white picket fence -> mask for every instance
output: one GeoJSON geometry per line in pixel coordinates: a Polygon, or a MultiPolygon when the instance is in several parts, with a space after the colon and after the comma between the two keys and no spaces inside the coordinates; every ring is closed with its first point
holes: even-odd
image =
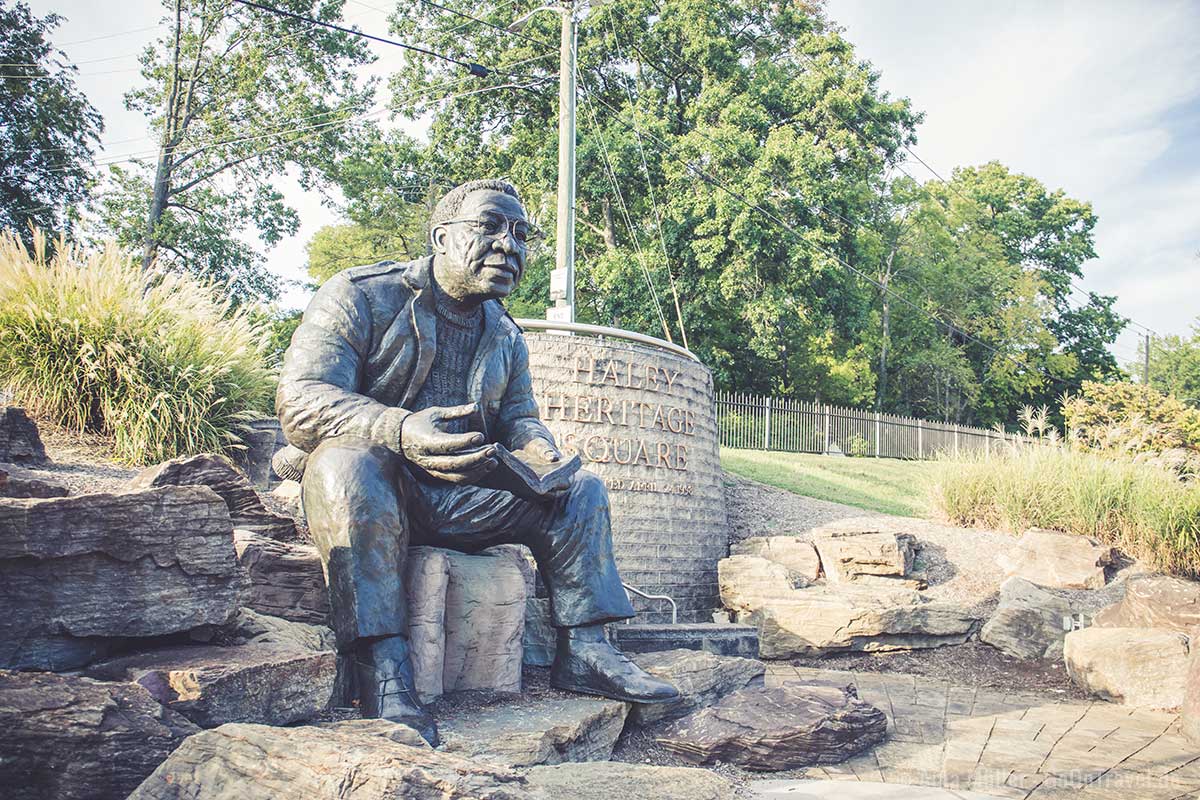
{"type": "Polygon", "coordinates": [[[936,422],[858,409],[846,408],[810,401],[726,392],[717,392],[716,403],[720,445],[729,448],[908,459],[931,459],[941,454],[956,456],[980,452],[987,454],[1006,443],[1021,441],[1024,437],[989,429],[936,422]]]}

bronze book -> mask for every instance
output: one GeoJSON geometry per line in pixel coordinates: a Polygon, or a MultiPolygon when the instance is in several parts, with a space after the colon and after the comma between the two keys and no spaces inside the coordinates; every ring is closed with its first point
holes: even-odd
{"type": "Polygon", "coordinates": [[[532,502],[545,502],[552,498],[550,493],[556,486],[569,485],[570,479],[580,468],[582,463],[578,454],[556,462],[534,462],[525,459],[501,445],[494,444],[497,466],[480,481],[479,486],[504,490],[532,502]]]}

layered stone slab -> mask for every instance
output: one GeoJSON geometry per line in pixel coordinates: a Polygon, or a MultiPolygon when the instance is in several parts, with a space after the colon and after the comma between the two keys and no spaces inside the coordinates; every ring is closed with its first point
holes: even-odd
{"type": "Polygon", "coordinates": [[[425,747],[409,746],[369,732],[304,726],[285,728],[248,724],[230,724],[192,736],[131,794],[128,800],[228,800],[235,797],[257,800],[296,800],[300,798],[353,798],[357,800],[394,800],[398,798],[437,798],[448,800],[523,800],[531,797],[521,776],[503,767],[472,761],[425,747]]]}
{"type": "Polygon", "coordinates": [[[23,465],[38,465],[46,463],[48,459],[37,427],[23,408],[12,406],[0,406],[0,462],[23,465]]]}
{"type": "Polygon", "coordinates": [[[524,695],[486,708],[459,708],[438,716],[444,751],[493,763],[517,767],[585,761],[603,761],[611,757],[614,746],[624,726],[629,707],[627,703],[579,695],[568,697],[524,695]]]}
{"type": "Polygon", "coordinates": [[[254,531],[234,529],[234,544],[238,562],[246,571],[251,585],[244,601],[245,606],[263,614],[294,621],[315,624],[327,624],[330,614],[330,603],[320,556],[316,548],[310,545],[276,540],[254,531]]]}
{"type": "Polygon", "coordinates": [[[173,459],[143,470],[130,482],[130,488],[140,489],[172,485],[176,486],[195,485],[207,486],[217,493],[227,505],[234,528],[252,531],[275,539],[293,539],[296,535],[295,523],[291,518],[275,514],[267,510],[246,476],[227,458],[214,454],[202,454],[173,459]]]}
{"type": "Polygon", "coordinates": [[[170,487],[49,499],[0,499],[0,599],[7,612],[0,617],[0,667],[66,670],[82,666],[107,651],[115,640],[183,632],[204,625],[222,625],[233,617],[248,582],[235,558],[228,512],[222,500],[208,487],[170,487]]]}
{"type": "Polygon", "coordinates": [[[69,494],[67,487],[46,474],[10,464],[0,463],[0,497],[17,498],[41,498],[64,497],[69,494]]]}
{"type": "Polygon", "coordinates": [[[0,671],[0,766],[4,796],[10,800],[122,800],[159,766],[167,756],[198,728],[182,716],[158,704],[142,686],[126,683],[109,683],[56,674],[0,671]]]}
{"type": "Polygon", "coordinates": [[[730,693],[752,686],[762,686],[766,666],[760,661],[738,657],[720,656],[695,650],[682,649],[636,655],[633,660],[649,673],[671,683],[681,692],[678,700],[669,703],[647,704],[633,704],[628,718],[632,724],[647,725],[684,716],[697,709],[717,702],[730,693]]]}
{"type": "Polygon", "coordinates": [[[859,699],[852,690],[844,687],[785,684],[771,688],[751,688],[732,693],[718,703],[669,724],[656,738],[657,742],[676,755],[698,764],[708,764],[718,761],[738,764],[752,770],[775,771],[820,764],[838,763],[879,743],[886,735],[887,721],[882,711],[859,699]]]}
{"type": "Polygon", "coordinates": [[[1133,627],[1166,629],[1188,634],[1200,626],[1200,583],[1183,579],[1164,576],[1135,576],[1128,579],[1125,593],[1121,601],[1105,609],[1095,617],[1093,624],[1100,627],[1133,627]]]}
{"type": "Polygon", "coordinates": [[[262,642],[230,647],[201,645],[171,648],[123,657],[88,667],[89,676],[108,680],[127,681],[141,685],[159,702],[183,715],[199,726],[209,728],[232,722],[243,722],[285,725],[315,717],[328,708],[333,693],[337,670],[336,654],[331,651],[315,651],[262,642]]]}
{"type": "Polygon", "coordinates": [[[866,578],[888,578],[899,579],[909,574],[913,567],[917,546],[916,538],[909,534],[873,531],[826,530],[820,528],[813,530],[813,543],[819,555],[824,574],[830,583],[850,583],[866,578]]]}
{"type": "Polygon", "coordinates": [[[734,788],[728,780],[708,770],[694,768],[654,766],[613,762],[586,762],[533,767],[526,774],[529,790],[535,795],[546,800],[570,799],[575,800],[616,800],[626,798],[641,800],[733,800],[734,788]]]}
{"type": "Polygon", "coordinates": [[[754,537],[737,542],[731,546],[731,555],[749,555],[759,557],[780,564],[790,570],[794,576],[811,583],[817,580],[821,573],[821,560],[814,545],[810,542],[787,536],[771,536],[769,537],[754,537]]]}
{"type": "Polygon", "coordinates": [[[1064,639],[1078,618],[1085,617],[1096,610],[1095,591],[1051,589],[1039,586],[1019,577],[1011,577],[1002,584],[998,607],[980,631],[980,640],[997,648],[1013,657],[1028,660],[1057,660],[1061,658],[1064,639]]]}

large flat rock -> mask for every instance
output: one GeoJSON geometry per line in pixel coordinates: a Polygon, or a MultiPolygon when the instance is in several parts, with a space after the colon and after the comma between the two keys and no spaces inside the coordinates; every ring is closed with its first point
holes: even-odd
{"type": "Polygon", "coordinates": [[[1185,700],[1190,654],[1189,637],[1176,631],[1161,629],[1091,627],[1068,634],[1064,646],[1064,658],[1069,675],[1076,684],[1090,693],[1107,700],[1133,706],[1167,709],[1180,707],[1185,700]]]}
{"type": "Polygon", "coordinates": [[[1025,532],[1011,549],[996,556],[1006,578],[1016,576],[1045,587],[1068,589],[1095,589],[1103,587],[1106,581],[1105,568],[1114,563],[1114,550],[1089,537],[1051,530],[1034,528],[1025,532]]]}
{"type": "Polygon", "coordinates": [[[183,632],[203,625],[224,625],[235,613],[248,582],[234,555],[231,524],[225,504],[210,488],[189,486],[45,499],[0,499],[0,608],[0,667],[65,670],[79,667],[103,652],[112,640],[183,632]]]}
{"type": "Polygon", "coordinates": [[[47,473],[32,470],[10,464],[0,463],[0,497],[17,498],[41,498],[64,497],[70,493],[67,487],[47,473]]]}
{"type": "Polygon", "coordinates": [[[1164,576],[1134,576],[1127,580],[1125,593],[1121,601],[1109,607],[1096,616],[1093,624],[1100,627],[1135,627],[1167,629],[1189,634],[1200,625],[1200,583],[1184,579],[1164,576]]]}
{"type": "Polygon", "coordinates": [[[718,581],[720,597],[724,607],[736,612],[747,612],[754,611],[773,601],[789,598],[798,585],[803,585],[786,566],[758,555],[738,554],[718,561],[718,581]]]}
{"type": "Polygon", "coordinates": [[[738,764],[752,770],[776,771],[820,764],[838,763],[881,742],[886,734],[887,720],[882,711],[858,699],[852,690],[845,687],[785,684],[771,689],[749,688],[731,694],[718,703],[669,724],[656,738],[661,745],[676,755],[698,764],[710,764],[718,761],[738,764]]]}
{"type": "Polygon", "coordinates": [[[248,724],[229,724],[191,736],[129,796],[129,800],[395,800],[406,797],[421,800],[526,800],[525,779],[511,770],[465,759],[425,747],[409,746],[369,732],[304,726],[285,728],[248,724]]]}
{"type": "Polygon", "coordinates": [[[809,587],[759,602],[754,610],[738,612],[738,621],[756,624],[759,628],[761,656],[769,660],[852,651],[870,652],[937,647],[963,643],[971,636],[978,622],[967,610],[950,605],[928,601],[915,590],[886,587],[864,587],[842,584],[809,587]]]}
{"type": "Polygon", "coordinates": [[[536,797],[548,800],[711,800],[732,800],[735,791],[728,780],[708,770],[694,768],[641,765],[617,762],[588,762],[533,767],[526,775],[530,792],[536,797]]]}
{"type": "Polygon", "coordinates": [[[157,703],[143,687],[127,683],[103,683],[84,678],[44,673],[0,672],[0,793],[9,800],[122,800],[197,728],[183,717],[157,703]]]}
{"type": "Polygon", "coordinates": [[[761,661],[745,658],[715,655],[710,653],[687,649],[638,654],[632,659],[646,671],[673,684],[680,692],[679,699],[669,703],[647,704],[632,704],[628,721],[640,725],[647,725],[684,716],[698,708],[713,704],[732,692],[754,685],[763,685],[766,666],[761,661]]]}
{"type": "Polygon", "coordinates": [[[230,647],[203,645],[178,647],[128,656],[93,665],[87,669],[90,676],[108,680],[127,680],[145,687],[155,699],[204,728],[214,727],[231,722],[242,722],[284,725],[313,718],[329,707],[337,672],[336,654],[331,651],[315,651],[260,642],[230,647]]]}
{"type": "Polygon", "coordinates": [[[917,545],[915,537],[910,534],[878,531],[854,531],[838,530],[828,531],[818,528],[813,531],[813,543],[820,557],[821,564],[827,579],[831,583],[847,583],[866,578],[902,578],[910,573],[913,567],[917,545]]]}
{"type": "Polygon", "coordinates": [[[262,534],[247,530],[234,529],[234,545],[238,560],[249,576],[250,586],[244,602],[245,606],[264,614],[294,621],[315,624],[327,624],[330,613],[330,604],[320,555],[315,547],[297,542],[278,541],[262,534]]]}
{"type": "Polygon", "coordinates": [[[255,532],[269,537],[290,539],[296,536],[295,523],[291,518],[275,514],[267,510],[249,480],[229,459],[217,454],[202,454],[173,459],[145,469],[131,480],[130,488],[138,489],[166,486],[206,485],[217,493],[226,504],[234,527],[255,532]]]}
{"type": "Polygon", "coordinates": [[[483,708],[461,707],[437,716],[444,751],[499,764],[517,767],[571,762],[608,760],[624,725],[629,705],[623,702],[582,696],[568,697],[523,695],[483,708]]]}

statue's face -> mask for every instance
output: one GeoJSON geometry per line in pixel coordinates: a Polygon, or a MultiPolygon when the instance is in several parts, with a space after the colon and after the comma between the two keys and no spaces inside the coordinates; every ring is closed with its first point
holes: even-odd
{"type": "Polygon", "coordinates": [[[467,195],[456,218],[436,226],[431,234],[434,250],[439,257],[435,269],[439,285],[448,294],[458,300],[503,298],[509,295],[517,285],[525,269],[526,247],[524,237],[529,227],[523,208],[515,198],[505,193],[491,190],[478,190],[467,195]]]}

